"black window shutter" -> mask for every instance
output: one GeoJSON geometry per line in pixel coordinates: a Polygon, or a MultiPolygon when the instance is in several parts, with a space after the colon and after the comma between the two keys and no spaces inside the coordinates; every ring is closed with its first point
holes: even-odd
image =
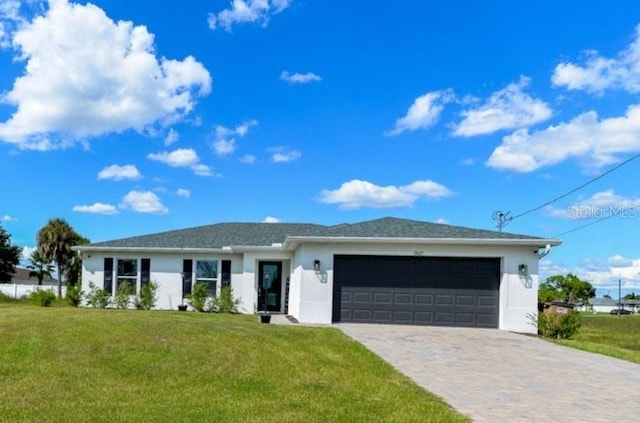
{"type": "Polygon", "coordinates": [[[183,298],[192,292],[191,291],[192,281],[193,261],[191,260],[184,259],[183,264],[182,281],[183,285],[182,288],[183,298]]]}
{"type": "Polygon", "coordinates": [[[142,258],[144,259],[141,259],[141,286],[144,285],[148,284],[150,281],[150,259],[146,258],[142,258]]]}
{"type": "Polygon", "coordinates": [[[222,277],[221,282],[221,286],[222,288],[230,286],[231,276],[231,261],[229,260],[223,260],[222,262],[221,277],[222,277]]]}
{"type": "Polygon", "coordinates": [[[103,289],[111,295],[112,294],[113,280],[113,258],[104,258],[104,272],[103,289]]]}

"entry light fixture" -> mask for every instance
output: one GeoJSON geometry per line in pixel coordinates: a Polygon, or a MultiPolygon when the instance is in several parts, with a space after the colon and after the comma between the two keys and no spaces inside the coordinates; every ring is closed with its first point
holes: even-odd
{"type": "Polygon", "coordinates": [[[319,272],[320,270],[320,260],[316,260],[318,259],[314,260],[313,267],[314,271],[319,272]]]}
{"type": "Polygon", "coordinates": [[[518,267],[518,273],[520,277],[527,277],[528,273],[528,268],[527,264],[520,264],[518,267]]]}

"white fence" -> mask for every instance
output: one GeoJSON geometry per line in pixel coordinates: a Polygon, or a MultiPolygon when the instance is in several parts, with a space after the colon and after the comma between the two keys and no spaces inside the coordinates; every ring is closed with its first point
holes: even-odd
{"type": "MultiPolygon", "coordinates": [[[[53,291],[57,296],[57,285],[43,285],[39,286],[36,284],[31,285],[25,284],[0,283],[0,292],[5,295],[17,299],[22,297],[27,296],[32,292],[38,289],[47,290],[53,291]]],[[[66,292],[66,287],[63,285],[62,290],[63,297],[66,292]]]]}

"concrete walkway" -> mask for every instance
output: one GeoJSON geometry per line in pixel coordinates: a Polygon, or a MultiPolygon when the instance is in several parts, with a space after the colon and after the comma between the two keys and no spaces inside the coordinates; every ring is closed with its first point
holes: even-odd
{"type": "Polygon", "coordinates": [[[533,337],[496,330],[361,324],[336,324],[342,331],[368,348],[427,390],[441,397],[460,412],[469,416],[476,422],[599,422],[636,421],[640,416],[640,366],[620,360],[556,345],[533,337]]]}

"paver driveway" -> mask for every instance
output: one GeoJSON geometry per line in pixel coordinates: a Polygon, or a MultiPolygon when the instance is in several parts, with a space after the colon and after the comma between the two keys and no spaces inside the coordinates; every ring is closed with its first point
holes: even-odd
{"type": "Polygon", "coordinates": [[[361,324],[337,324],[339,328],[374,352],[424,388],[438,395],[455,408],[478,422],[597,422],[634,421],[640,417],[640,365],[556,345],[533,337],[496,330],[361,324]]]}

